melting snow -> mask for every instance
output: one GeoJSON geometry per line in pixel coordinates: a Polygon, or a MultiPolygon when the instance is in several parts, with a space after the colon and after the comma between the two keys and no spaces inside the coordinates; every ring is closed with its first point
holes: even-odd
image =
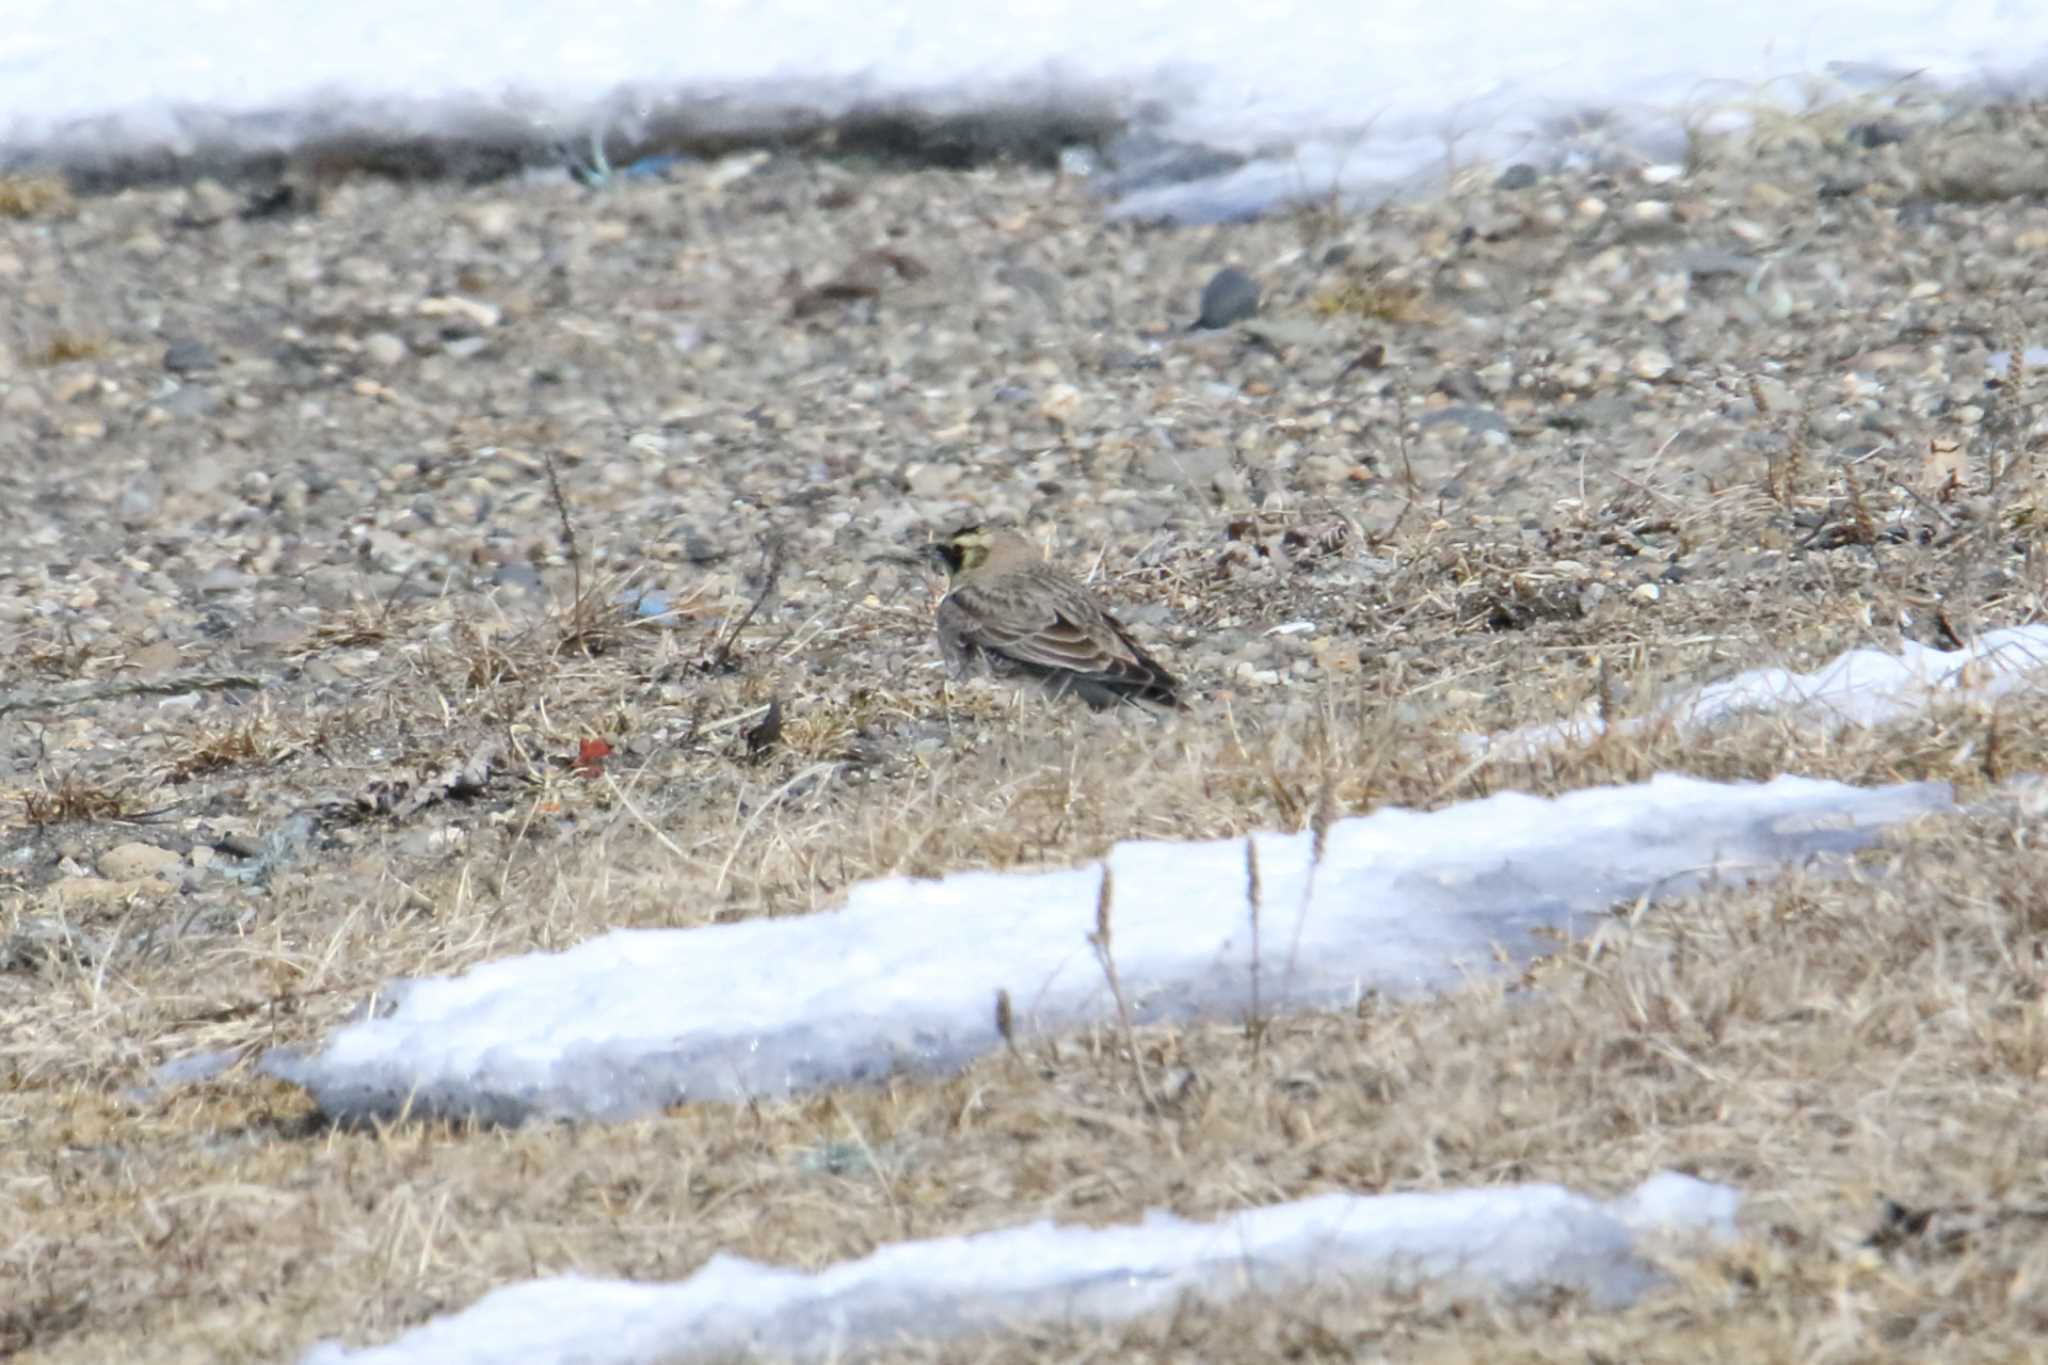
{"type": "Polygon", "coordinates": [[[1218,1301],[1248,1292],[1295,1295],[1312,1288],[1401,1293],[1422,1289],[1521,1295],[1559,1288],[1580,1292],[1597,1308],[1625,1306],[1656,1281],[1636,1245],[1646,1232],[1732,1235],[1739,1196],[1733,1189],[1669,1173],[1652,1177],[1623,1199],[1601,1203],[1550,1184],[1372,1197],[1332,1195],[1251,1210],[1208,1224],[1153,1213],[1140,1224],[1092,1230],[1039,1223],[985,1234],[890,1244],[861,1259],[808,1275],[719,1254],[679,1284],[652,1284],[562,1275],[495,1290],[464,1311],[431,1321],[386,1345],[352,1352],[330,1343],[307,1354],[303,1365],[468,1365],[515,1360],[525,1365],[614,1365],[724,1358],[747,1351],[804,1359],[831,1357],[907,1337],[950,1337],[1032,1321],[1112,1322],[1168,1307],[1186,1293],[1218,1301]]]}
{"type": "MultiPolygon", "coordinates": [[[[908,1070],[952,1069],[1000,1044],[993,1017],[997,990],[1009,992],[1020,1030],[1066,1030],[1111,1017],[1114,1006],[1090,947],[1102,870],[1092,867],[1023,873],[967,872],[938,880],[884,879],[857,886],[841,911],[684,930],[615,930],[557,954],[524,955],[481,965],[460,976],[398,983],[387,1013],[343,1027],[313,1056],[271,1053],[265,1068],[309,1088],[329,1115],[352,1117],[411,1111],[515,1120],[535,1115],[613,1120],[683,1100],[771,1097],[908,1070]]],[[[1396,808],[1334,823],[1311,886],[1311,835],[1254,835],[1263,886],[1259,986],[1265,1009],[1348,1005],[1370,992],[1403,994],[1442,988],[1553,946],[1540,932],[1563,930],[1620,902],[1678,894],[1708,878],[1766,876],[1818,854],[1859,848],[1880,828],[1951,804],[1942,783],[1867,789],[1792,777],[1749,786],[1662,775],[1641,786],[1595,788],[1548,799],[1509,793],[1424,814],[1396,808]]],[[[1248,1009],[1253,958],[1243,839],[1200,843],[1130,842],[1113,849],[1113,958],[1139,1019],[1240,1016],[1248,1009]]]]}
{"type": "MultiPolygon", "coordinates": [[[[1717,683],[1683,690],[1660,700],[1646,716],[1628,718],[1615,725],[1620,734],[1638,731],[1647,725],[1672,724],[1684,733],[1701,732],[1739,715],[1763,713],[1783,715],[1792,723],[1875,726],[1916,712],[1939,700],[1995,699],[2031,682],[2029,673],[2048,665],[2048,624],[1993,630],[1954,650],[1944,651],[1906,641],[1898,655],[1871,648],[1849,651],[1812,672],[1796,673],[1777,667],[1748,671],[1717,683]]],[[[1591,704],[1569,720],[1471,740],[1470,747],[1478,751],[1523,751],[1592,740],[1606,728],[1591,704]]]]}

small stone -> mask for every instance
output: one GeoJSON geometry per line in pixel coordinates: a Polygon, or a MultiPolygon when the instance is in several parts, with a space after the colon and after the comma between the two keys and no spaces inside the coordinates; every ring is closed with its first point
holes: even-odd
{"type": "Polygon", "coordinates": [[[1661,599],[1661,590],[1658,584],[1653,582],[1646,582],[1637,586],[1633,591],[1633,595],[1637,600],[1648,603],[1653,603],[1661,599]]]}
{"type": "Polygon", "coordinates": [[[202,416],[215,410],[220,404],[221,399],[218,391],[203,384],[187,384],[180,386],[150,409],[167,417],[191,417],[202,416]]]}
{"type": "Polygon", "coordinates": [[[86,372],[67,376],[59,380],[52,395],[59,404],[71,403],[88,394],[96,392],[99,386],[99,378],[95,373],[86,372]]]}
{"type": "Polygon", "coordinates": [[[1425,429],[1442,425],[1462,426],[1467,432],[1511,434],[1511,426],[1504,416],[1491,408],[1474,404],[1453,404],[1426,412],[1418,418],[1418,428],[1425,429]]]}
{"type": "Polygon", "coordinates": [[[181,337],[172,340],[166,349],[163,358],[164,368],[174,374],[188,374],[214,370],[218,365],[218,357],[204,342],[192,337],[181,337]]]}
{"type": "Polygon", "coordinates": [[[497,326],[502,316],[501,310],[493,304],[461,296],[438,296],[422,299],[415,310],[423,317],[456,317],[467,321],[481,329],[489,329],[497,326]]]}
{"type": "Polygon", "coordinates": [[[962,471],[957,465],[913,463],[905,468],[903,477],[907,491],[919,497],[936,497],[951,492],[961,481],[962,471]]]}
{"type": "Polygon", "coordinates": [[[1645,347],[1634,353],[1629,362],[1630,371],[1637,377],[1646,381],[1662,380],[1672,372],[1674,362],[1667,352],[1658,347],[1645,347]]]}
{"type": "Polygon", "coordinates": [[[102,854],[97,863],[98,870],[104,876],[115,881],[129,881],[149,877],[171,877],[182,861],[175,852],[139,841],[130,841],[115,846],[102,854]]]}
{"type": "Polygon", "coordinates": [[[492,574],[491,581],[494,587],[517,593],[537,594],[541,590],[542,580],[538,569],[524,561],[509,561],[497,567],[492,574]]]}
{"type": "Polygon", "coordinates": [[[1063,425],[1071,422],[1077,414],[1081,405],[1081,395],[1075,387],[1069,384],[1059,383],[1049,387],[1041,397],[1039,407],[1041,414],[1050,420],[1063,425]]]}
{"type": "Polygon", "coordinates": [[[95,905],[118,904],[138,895],[154,898],[169,894],[173,888],[168,882],[156,879],[142,879],[130,881],[118,881],[98,876],[72,876],[53,883],[51,889],[58,899],[66,905],[95,905]]]}
{"type": "Polygon", "coordinates": [[[231,564],[221,564],[213,567],[200,577],[196,585],[200,593],[210,595],[240,591],[253,585],[255,580],[231,564]]]}
{"type": "Polygon", "coordinates": [[[1260,668],[1248,660],[1237,662],[1231,672],[1231,677],[1234,682],[1256,687],[1268,687],[1276,685],[1281,681],[1279,671],[1268,668],[1260,668]]]}
{"type": "Polygon", "coordinates": [[[146,471],[133,479],[117,498],[113,509],[116,517],[123,525],[133,528],[149,524],[156,516],[161,506],[162,491],[160,481],[154,473],[146,471]]]}
{"type": "Polygon", "coordinates": [[[500,243],[511,236],[517,224],[517,214],[513,205],[505,201],[492,201],[466,207],[460,215],[483,242],[500,243]]]}
{"type": "Polygon", "coordinates": [[[1234,267],[1224,267],[1212,277],[1202,292],[1199,315],[1192,329],[1219,329],[1257,313],[1261,292],[1256,282],[1244,272],[1234,267]]]}
{"type": "Polygon", "coordinates": [[[384,368],[395,366],[404,360],[408,349],[405,342],[397,336],[387,332],[376,332],[364,338],[362,344],[364,353],[371,363],[384,368]]]}
{"type": "Polygon", "coordinates": [[[1517,191],[1533,187],[1538,182],[1538,173],[1534,167],[1526,163],[1514,163],[1506,168],[1496,180],[1494,189],[1506,192],[1517,191]]]}

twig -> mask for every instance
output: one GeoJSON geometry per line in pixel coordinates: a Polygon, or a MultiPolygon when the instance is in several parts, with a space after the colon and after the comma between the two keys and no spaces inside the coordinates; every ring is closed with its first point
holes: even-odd
{"type": "Polygon", "coordinates": [[[712,656],[712,667],[722,671],[730,667],[732,651],[740,635],[751,622],[778,584],[782,565],[782,547],[780,541],[771,539],[764,552],[764,580],[761,587],[741,617],[724,633],[712,656]]]}
{"type": "Polygon", "coordinates": [[[0,717],[18,710],[50,709],[135,695],[175,695],[187,692],[239,689],[261,689],[276,680],[243,674],[189,674],[160,679],[105,681],[84,680],[59,685],[40,692],[25,691],[0,695],[0,717]]]}
{"type": "Polygon", "coordinates": [[[994,1008],[994,1020],[997,1031],[1012,1058],[1020,1058],[1015,1039],[1015,1025],[1013,1004],[1009,992],[1004,988],[998,988],[995,995],[994,1008]]]}
{"type": "Polygon", "coordinates": [[[1099,886],[1095,930],[1088,940],[1102,968],[1116,1005],[1124,1041],[1130,1056],[1139,1091],[1149,1109],[1157,1114],[1161,1107],[1144,1067],[1125,993],[1122,987],[1112,954],[1112,927],[1113,877],[1109,864],[1105,861],[1099,886]]]}
{"type": "Polygon", "coordinates": [[[572,567],[572,600],[581,605],[583,598],[583,556],[576,536],[568,502],[560,482],[557,465],[552,452],[543,451],[542,456],[551,498],[558,515],[572,567]]]}
{"type": "Polygon", "coordinates": [[[887,1175],[862,1130],[835,1097],[831,1102],[833,1110],[845,1125],[866,1161],[892,1215],[905,1232],[909,1232],[909,1224],[903,1213],[887,1175]]]}
{"type": "Polygon", "coordinates": [[[834,761],[824,761],[807,767],[782,784],[749,816],[734,839],[730,850],[716,877],[712,894],[714,898],[723,893],[727,878],[741,848],[764,815],[776,808],[791,791],[814,778],[831,775],[839,767],[834,761]]]}
{"type": "Polygon", "coordinates": [[[1325,769],[1311,823],[1312,837],[1311,862],[1304,879],[1301,899],[1288,956],[1287,978],[1291,987],[1307,916],[1312,899],[1316,876],[1326,852],[1328,833],[1335,816],[1334,771],[1325,769]]]}
{"type": "Polygon", "coordinates": [[[688,861],[688,855],[676,844],[674,840],[651,821],[617,782],[610,770],[603,770],[602,775],[607,786],[626,812],[665,848],[680,861],[688,861]]]}
{"type": "Polygon", "coordinates": [[[1260,1061],[1265,1030],[1261,1003],[1261,922],[1262,900],[1260,869],[1255,839],[1248,834],[1245,840],[1245,860],[1247,895],[1249,907],[1251,947],[1249,1012],[1246,1027],[1252,1046],[1254,1068],[1260,1061]]]}

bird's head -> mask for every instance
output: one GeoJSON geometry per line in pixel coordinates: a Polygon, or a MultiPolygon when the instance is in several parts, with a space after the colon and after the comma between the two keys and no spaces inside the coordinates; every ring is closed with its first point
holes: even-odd
{"type": "Polygon", "coordinates": [[[949,533],[929,546],[927,552],[932,562],[954,580],[972,574],[987,563],[998,534],[975,524],[949,533]]]}

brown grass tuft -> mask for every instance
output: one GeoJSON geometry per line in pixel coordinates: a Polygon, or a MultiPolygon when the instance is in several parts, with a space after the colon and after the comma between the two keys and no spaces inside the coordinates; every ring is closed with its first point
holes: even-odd
{"type": "Polygon", "coordinates": [[[68,184],[61,176],[50,174],[0,175],[0,218],[29,219],[67,216],[76,211],[76,203],[68,184]]]}

